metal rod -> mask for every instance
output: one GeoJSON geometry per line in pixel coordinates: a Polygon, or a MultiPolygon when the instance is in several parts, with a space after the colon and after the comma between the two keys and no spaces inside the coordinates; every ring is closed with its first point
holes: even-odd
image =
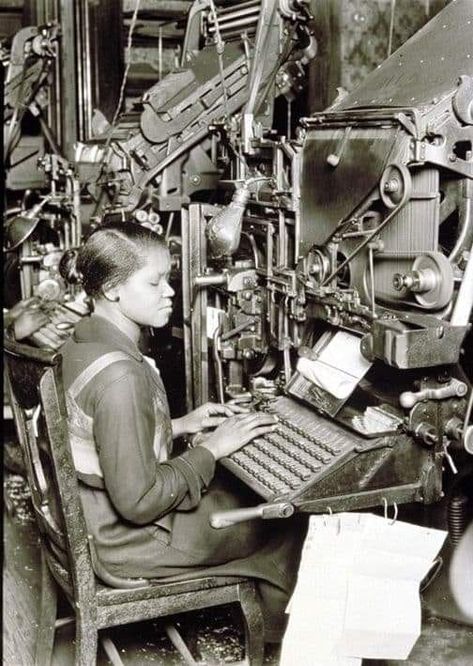
{"type": "Polygon", "coordinates": [[[163,54],[163,46],[162,27],[159,27],[158,48],[158,80],[161,81],[162,77],[163,54]]]}
{"type": "Polygon", "coordinates": [[[50,129],[43,116],[41,112],[38,117],[39,117],[40,126],[43,133],[52,150],[57,156],[61,156],[61,152],[56,140],[52,133],[51,129],[50,129]]]}
{"type": "Polygon", "coordinates": [[[467,326],[469,321],[470,316],[473,305],[473,244],[470,250],[470,252],[468,261],[463,275],[463,279],[458,292],[450,322],[452,326],[467,326]]]}
{"type": "MultiPolygon", "coordinates": [[[[217,16],[219,23],[225,24],[238,19],[253,15],[257,17],[260,12],[259,3],[256,5],[232,12],[232,13],[223,14],[221,11],[217,11],[217,16]]],[[[208,17],[209,23],[214,24],[214,17],[211,13],[208,17]]]]}
{"type": "Polygon", "coordinates": [[[249,93],[247,104],[244,110],[243,114],[253,114],[255,107],[263,73],[264,61],[263,55],[265,46],[270,30],[271,24],[276,7],[276,3],[269,0],[262,0],[255,47],[253,53],[253,60],[248,89],[249,93]]]}
{"type": "Polygon", "coordinates": [[[239,4],[237,11],[232,7],[225,7],[218,10],[218,15],[224,17],[231,15],[240,13],[250,8],[254,8],[255,7],[259,9],[261,4],[260,0],[250,0],[247,2],[239,4]]]}
{"type": "Polygon", "coordinates": [[[357,248],[338,266],[336,270],[323,281],[320,286],[324,286],[328,283],[332,281],[335,276],[368,244],[377,234],[379,234],[396,213],[401,209],[405,202],[401,202],[396,208],[392,210],[379,226],[367,237],[363,240],[357,248]]]}
{"type": "Polygon", "coordinates": [[[375,295],[374,272],[374,266],[373,247],[369,246],[369,259],[370,281],[371,299],[372,315],[374,320],[376,315],[375,310],[375,295]]]}
{"type": "Polygon", "coordinates": [[[224,392],[223,371],[222,364],[218,348],[221,337],[221,324],[219,324],[216,329],[213,336],[213,354],[215,365],[216,382],[217,394],[218,401],[222,404],[224,403],[224,392]]]}
{"type": "MultiPolygon", "coordinates": [[[[230,22],[221,25],[219,21],[219,26],[220,32],[224,33],[227,30],[232,30],[253,24],[256,24],[258,17],[257,16],[253,17],[247,17],[230,22]]],[[[216,30],[216,25],[211,25],[208,29],[209,34],[213,34],[216,30]]]]}
{"type": "Polygon", "coordinates": [[[458,256],[463,249],[465,245],[473,235],[473,188],[472,184],[465,180],[464,186],[466,190],[463,199],[461,210],[460,231],[456,243],[449,256],[449,261],[453,263],[458,259],[458,256]]]}
{"type": "Polygon", "coordinates": [[[189,228],[189,214],[187,210],[183,209],[181,218],[182,240],[182,288],[183,328],[184,348],[186,388],[186,407],[189,412],[194,406],[193,402],[192,387],[194,382],[193,377],[192,350],[191,323],[191,304],[192,292],[191,269],[190,261],[191,255],[190,226],[189,228]]]}

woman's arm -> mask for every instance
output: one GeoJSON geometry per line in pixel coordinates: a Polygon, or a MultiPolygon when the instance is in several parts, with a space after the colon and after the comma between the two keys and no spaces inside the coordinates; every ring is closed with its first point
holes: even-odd
{"type": "Polygon", "coordinates": [[[149,387],[145,377],[129,363],[122,364],[117,363],[110,367],[109,378],[104,384],[100,397],[95,403],[94,416],[94,435],[104,476],[105,487],[115,508],[125,519],[138,524],[145,524],[159,518],[176,508],[190,508],[198,504],[202,490],[208,486],[215,472],[215,457],[202,447],[197,447],[174,459],[157,464],[153,448],[153,443],[156,427],[154,411],[149,394],[149,387]]]}

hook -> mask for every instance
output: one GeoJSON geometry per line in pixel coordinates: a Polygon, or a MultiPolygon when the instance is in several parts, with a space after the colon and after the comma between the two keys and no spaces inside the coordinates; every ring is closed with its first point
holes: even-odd
{"type": "MultiPolygon", "coordinates": [[[[327,514],[323,514],[323,522],[325,529],[327,526],[327,514]]],[[[331,508],[332,507],[326,507],[328,515],[332,516],[333,514],[331,508]]]]}
{"type": "Polygon", "coordinates": [[[387,516],[388,506],[387,500],[384,496],[382,499],[384,506],[384,519],[387,520],[387,516]]]}
{"type": "MultiPolygon", "coordinates": [[[[327,514],[330,518],[334,515],[332,510],[330,506],[326,507],[327,512],[328,513],[323,515],[323,519],[324,527],[327,527],[327,514]]],[[[337,515],[337,526],[336,535],[340,534],[341,528],[341,524],[340,517],[341,516],[337,515]]]]}
{"type": "MultiPolygon", "coordinates": [[[[394,509],[394,513],[393,518],[390,522],[389,524],[392,525],[396,522],[398,514],[398,509],[397,504],[395,501],[393,504],[394,509]]],[[[383,500],[384,508],[384,519],[387,520],[388,518],[388,504],[387,500],[384,496],[382,499],[383,500]]]]}

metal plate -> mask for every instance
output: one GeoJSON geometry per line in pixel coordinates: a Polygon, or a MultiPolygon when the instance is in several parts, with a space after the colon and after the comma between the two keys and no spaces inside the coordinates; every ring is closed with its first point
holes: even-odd
{"type": "Polygon", "coordinates": [[[388,161],[397,136],[398,129],[394,127],[385,129],[369,128],[353,128],[341,154],[339,164],[334,168],[327,163],[327,156],[336,153],[343,138],[344,129],[319,129],[309,130],[304,144],[302,160],[301,207],[301,221],[299,255],[304,257],[314,244],[322,245],[341,220],[345,219],[370,191],[377,186],[385,166],[388,161]]]}
{"type": "Polygon", "coordinates": [[[330,110],[339,111],[364,107],[397,107],[414,106],[419,107],[436,104],[439,100],[456,90],[458,77],[466,74],[473,75],[473,2],[469,0],[454,0],[403,45],[377,69],[371,73],[361,85],[330,110]]]}

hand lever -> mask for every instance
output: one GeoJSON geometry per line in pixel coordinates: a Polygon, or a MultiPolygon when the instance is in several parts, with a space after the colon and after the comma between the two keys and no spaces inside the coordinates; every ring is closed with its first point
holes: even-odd
{"type": "Polygon", "coordinates": [[[281,518],[286,518],[290,516],[294,513],[294,506],[287,502],[280,502],[278,503],[269,503],[258,505],[254,507],[217,512],[211,514],[210,519],[211,526],[217,529],[228,527],[237,523],[256,518],[268,519],[281,518]]]}
{"type": "Polygon", "coordinates": [[[411,392],[407,391],[400,394],[399,399],[401,406],[407,409],[411,408],[418,402],[429,399],[434,400],[439,400],[452,397],[461,397],[465,396],[468,390],[466,383],[458,380],[456,378],[452,378],[449,383],[437,388],[425,388],[417,392],[411,392]]]}

